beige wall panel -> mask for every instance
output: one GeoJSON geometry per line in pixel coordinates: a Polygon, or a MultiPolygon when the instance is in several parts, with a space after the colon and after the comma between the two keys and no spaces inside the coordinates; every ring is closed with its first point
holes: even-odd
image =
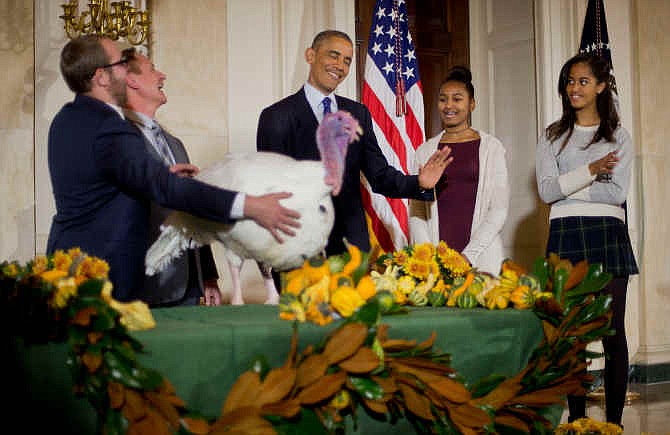
{"type": "Polygon", "coordinates": [[[0,196],[4,205],[0,208],[0,260],[8,259],[25,261],[34,255],[34,208],[35,204],[33,162],[34,74],[33,8],[31,2],[16,0],[0,0],[0,81],[2,85],[0,89],[0,142],[3,156],[0,160],[0,196]]]}

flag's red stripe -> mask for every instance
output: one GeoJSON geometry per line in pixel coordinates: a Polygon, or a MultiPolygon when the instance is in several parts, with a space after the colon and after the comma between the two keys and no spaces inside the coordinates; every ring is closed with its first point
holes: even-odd
{"type": "Polygon", "coordinates": [[[372,229],[382,249],[386,252],[392,252],[395,250],[393,241],[389,233],[383,223],[378,216],[372,205],[371,196],[367,189],[361,184],[360,188],[364,207],[370,218],[372,229]]]}
{"type": "Polygon", "coordinates": [[[399,223],[401,229],[405,235],[408,241],[409,240],[408,217],[408,213],[407,208],[404,203],[400,199],[396,198],[386,198],[391,208],[399,223]]]}
{"type": "Polygon", "coordinates": [[[415,151],[423,142],[423,133],[417,121],[413,111],[409,104],[407,113],[405,117],[405,125],[406,131],[412,143],[412,145],[415,151]]]}
{"type": "Polygon", "coordinates": [[[407,164],[407,156],[404,142],[394,123],[389,117],[381,102],[366,82],[364,82],[362,96],[363,102],[369,109],[372,117],[383,132],[388,144],[398,157],[401,169],[406,175],[408,173],[407,164]]]}

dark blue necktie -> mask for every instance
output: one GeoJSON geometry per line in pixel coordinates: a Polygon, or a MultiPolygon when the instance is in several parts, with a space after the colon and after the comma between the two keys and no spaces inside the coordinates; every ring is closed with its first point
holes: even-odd
{"type": "Polygon", "coordinates": [[[327,98],[324,98],[322,102],[323,106],[323,114],[324,116],[329,113],[331,113],[331,102],[330,98],[326,97],[327,98]]]}

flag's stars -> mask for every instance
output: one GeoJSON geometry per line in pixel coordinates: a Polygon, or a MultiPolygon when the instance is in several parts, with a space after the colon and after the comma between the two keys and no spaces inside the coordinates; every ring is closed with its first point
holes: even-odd
{"type": "Polygon", "coordinates": [[[416,58],[414,54],[414,50],[410,49],[409,49],[405,55],[403,56],[407,58],[408,62],[412,62],[413,59],[417,59],[416,58]]]}
{"type": "Polygon", "coordinates": [[[378,19],[382,20],[381,19],[386,16],[385,12],[385,8],[379,8],[376,15],[377,15],[378,19]]]}
{"type": "Polygon", "coordinates": [[[394,55],[395,55],[394,47],[390,44],[387,44],[387,48],[383,51],[388,55],[386,56],[390,57],[394,55]]]}
{"type": "Polygon", "coordinates": [[[385,66],[382,68],[387,75],[393,71],[393,65],[392,65],[388,62],[386,62],[385,66]]]}
{"type": "Polygon", "coordinates": [[[411,68],[407,67],[405,71],[401,74],[405,75],[407,81],[408,79],[409,81],[410,77],[414,77],[413,68],[411,68]]]}
{"type": "Polygon", "coordinates": [[[375,42],[371,50],[372,50],[375,55],[382,51],[381,48],[381,44],[376,42],[375,42]]]}
{"type": "Polygon", "coordinates": [[[393,39],[396,35],[397,33],[394,26],[389,26],[389,29],[387,33],[388,34],[390,39],[393,39]]]}
{"type": "Polygon", "coordinates": [[[392,9],[390,15],[391,19],[394,21],[395,21],[398,15],[398,12],[394,9],[392,9]]]}
{"type": "Polygon", "coordinates": [[[376,37],[378,37],[384,33],[383,30],[383,26],[381,25],[376,25],[374,32],[376,37]]]}

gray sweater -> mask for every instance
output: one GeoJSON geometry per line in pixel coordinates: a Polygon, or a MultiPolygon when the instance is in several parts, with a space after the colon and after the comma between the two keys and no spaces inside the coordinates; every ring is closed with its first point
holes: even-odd
{"type": "Polygon", "coordinates": [[[553,142],[549,142],[544,133],[537,144],[536,163],[536,174],[539,193],[542,200],[551,205],[550,219],[572,216],[611,216],[624,220],[624,211],[621,206],[627,197],[631,176],[631,168],[634,152],[631,138],[626,129],[620,126],[614,132],[615,142],[607,142],[603,139],[585,148],[597,130],[597,126],[587,127],[575,125],[572,135],[562,152],[558,153],[567,132],[553,142]],[[610,181],[601,181],[589,173],[588,164],[601,158],[611,151],[618,151],[619,163],[615,166],[610,181]]]}

